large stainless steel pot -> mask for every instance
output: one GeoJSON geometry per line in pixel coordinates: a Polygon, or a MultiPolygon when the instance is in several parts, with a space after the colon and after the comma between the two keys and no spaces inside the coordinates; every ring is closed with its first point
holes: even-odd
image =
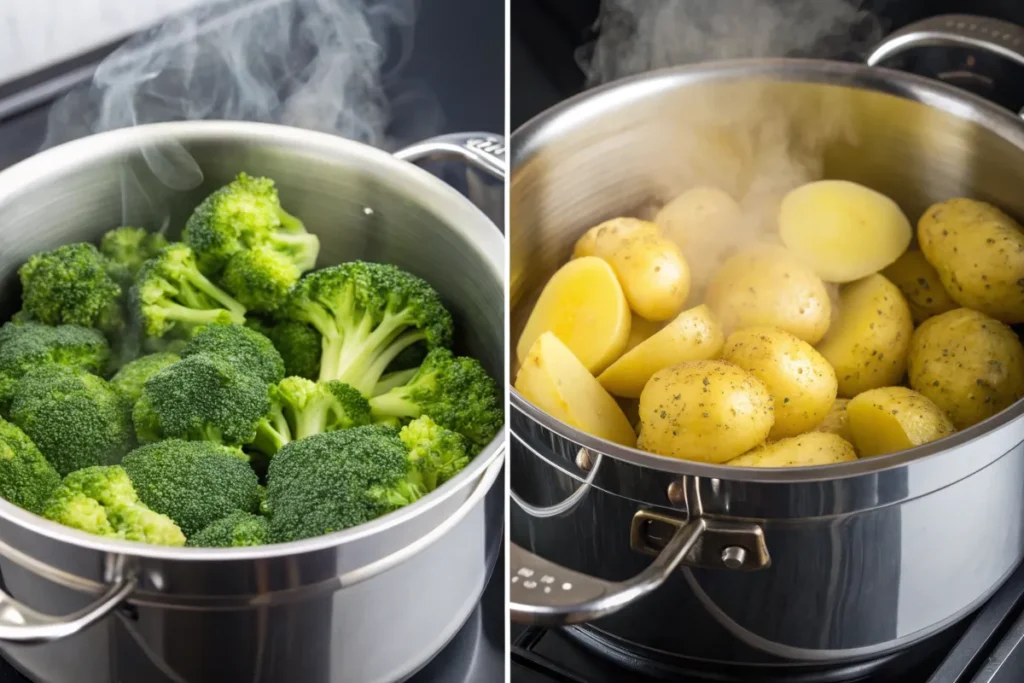
{"type": "MultiPolygon", "coordinates": [[[[485,508],[485,497],[502,470],[504,434],[499,434],[462,474],[415,504],[360,527],[300,542],[246,549],[175,549],[101,539],[51,523],[0,500],[0,648],[31,678],[47,683],[134,683],[226,681],[293,682],[396,681],[413,673],[443,647],[475,608],[493,563],[502,521],[485,508]]],[[[440,291],[456,318],[458,346],[481,359],[494,377],[504,377],[504,242],[498,230],[468,199],[409,161],[436,156],[458,156],[494,175],[503,175],[503,141],[491,135],[460,135],[431,141],[392,155],[336,137],[272,125],[221,122],[188,122],[145,126],[98,135],[54,148],[0,173],[0,313],[17,307],[16,267],[31,253],[76,240],[92,240],[118,223],[179,226],[203,196],[242,170],[275,178],[284,202],[321,239],[323,264],[358,258],[395,263],[427,279],[440,291]]]]}
{"type": "MultiPolygon", "coordinates": [[[[924,639],[965,616],[992,594],[1024,556],[1024,407],[1021,403],[942,442],[879,458],[816,468],[742,470],[664,458],[588,436],[545,414],[512,390],[510,467],[513,495],[510,562],[512,619],[526,623],[577,624],[570,632],[606,651],[655,660],[783,665],[809,669],[881,656],[924,639]]],[[[914,219],[932,202],[965,195],[993,202],[1024,218],[1024,124],[1018,117],[963,91],[913,75],[863,65],[807,60],[763,60],[706,64],[655,72],[594,90],[544,113],[513,134],[510,203],[510,339],[517,339],[539,288],[571,252],[573,242],[585,228],[653,201],[663,202],[688,182],[733,183],[706,155],[717,144],[744,149],[765,119],[784,118],[786,144],[821,161],[821,176],[858,181],[894,197],[914,219]]],[[[1001,50],[1024,62],[1024,33],[977,19],[945,18],[893,35],[871,61],[918,44],[974,44],[997,38],[1001,50]]]]}

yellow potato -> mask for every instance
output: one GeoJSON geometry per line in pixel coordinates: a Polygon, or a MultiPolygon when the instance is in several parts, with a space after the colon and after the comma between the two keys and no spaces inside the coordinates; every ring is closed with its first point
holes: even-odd
{"type": "Polygon", "coordinates": [[[911,387],[931,400],[948,414],[957,429],[963,429],[994,415],[1024,396],[1024,348],[1015,333],[1006,325],[982,313],[964,307],[930,318],[914,332],[909,352],[909,382],[911,387]]]}
{"type": "Polygon", "coordinates": [[[603,256],[613,268],[620,282],[631,309],[641,316],[651,321],[663,321],[671,319],[683,309],[689,293],[690,283],[689,267],[678,247],[670,241],[656,234],[639,233],[623,240],[621,246],[613,252],[603,256]]]}
{"type": "Polygon", "coordinates": [[[629,336],[623,354],[627,353],[640,344],[652,336],[663,327],[662,323],[649,321],[633,313],[631,323],[629,336]]]}
{"type": "Polygon", "coordinates": [[[836,434],[821,432],[812,432],[765,444],[725,463],[729,466],[771,468],[800,467],[831,464],[858,460],[852,445],[836,434]]]}
{"type": "Polygon", "coordinates": [[[554,334],[547,332],[538,337],[520,368],[515,381],[515,388],[528,400],[542,410],[565,423],[589,434],[628,446],[635,446],[636,438],[633,428],[614,398],[610,396],[572,353],[554,334]]]}
{"type": "Polygon", "coordinates": [[[722,349],[724,337],[721,327],[708,306],[700,305],[682,313],[651,337],[623,355],[598,376],[598,380],[611,394],[632,398],[639,397],[649,379],[659,370],[682,362],[715,358],[722,349]]]}
{"type": "Polygon", "coordinates": [[[927,260],[920,250],[908,250],[895,262],[881,273],[900,289],[904,295],[910,308],[914,323],[919,324],[931,317],[959,307],[945,290],[936,270],[927,260]]]}
{"type": "Polygon", "coordinates": [[[822,432],[835,434],[847,441],[853,443],[853,435],[849,425],[849,417],[846,409],[851,399],[837,398],[834,402],[831,409],[822,422],[817,425],[814,429],[815,432],[822,432]]]}
{"type": "Polygon", "coordinates": [[[729,336],[722,353],[722,358],[750,372],[764,382],[773,398],[774,408],[774,424],[768,438],[774,440],[801,434],[813,428],[825,418],[836,398],[837,380],[832,366],[809,344],[778,328],[758,327],[738,331],[729,336]]]}
{"type": "Polygon", "coordinates": [[[604,222],[588,230],[583,236],[579,238],[574,247],[573,258],[579,258],[587,256],[597,256],[602,257],[615,251],[621,246],[625,239],[638,234],[659,234],[659,227],[652,222],[630,217],[619,217],[604,222]]]}
{"type": "Polygon", "coordinates": [[[545,332],[552,332],[563,342],[591,373],[598,373],[619,356],[625,347],[630,333],[631,316],[628,304],[613,270],[604,260],[592,256],[570,261],[558,270],[547,283],[532,311],[517,344],[517,359],[522,363],[538,337],[545,332]]]}
{"type": "Polygon", "coordinates": [[[803,185],[789,192],[783,200],[779,212],[779,229],[782,242],[825,281],[842,283],[855,281],[877,272],[894,262],[909,246],[913,232],[910,222],[897,204],[885,195],[858,184],[839,180],[822,180],[803,185]]]}
{"type": "Polygon", "coordinates": [[[918,240],[925,257],[936,269],[943,285],[951,297],[962,306],[976,310],[1006,323],[1024,323],[1024,228],[1012,218],[992,205],[969,199],[958,198],[934,205],[923,214],[918,223],[918,240]]]}
{"type": "Polygon", "coordinates": [[[745,250],[727,259],[712,278],[707,290],[706,301],[717,315],[727,334],[743,328],[759,326],[777,327],[811,344],[815,344],[824,336],[830,325],[831,303],[825,285],[819,277],[802,265],[784,248],[777,246],[763,246],[745,250]]]}
{"type": "Polygon", "coordinates": [[[904,450],[945,437],[955,431],[950,419],[938,406],[922,394],[902,386],[876,388],[862,393],[851,400],[847,409],[849,424],[860,457],[871,457],[904,450]]]}
{"type": "Polygon", "coordinates": [[[707,360],[687,362],[658,371],[646,385],[640,398],[640,415],[644,449],[664,456],[713,463],[725,462],[761,443],[766,439],[774,421],[771,396],[763,382],[737,366],[723,361],[707,360]]]}
{"type": "Polygon", "coordinates": [[[833,367],[837,375],[839,396],[849,398],[869,389],[899,384],[905,372],[913,324],[909,306],[898,288],[882,275],[875,274],[844,287],[840,294],[838,309],[838,320],[818,347],[818,351],[833,367]]]}

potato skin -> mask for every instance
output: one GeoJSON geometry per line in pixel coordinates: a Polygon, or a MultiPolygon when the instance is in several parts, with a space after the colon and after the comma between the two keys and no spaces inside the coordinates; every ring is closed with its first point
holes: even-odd
{"type": "Polygon", "coordinates": [[[958,198],[932,205],[920,218],[917,229],[918,240],[925,257],[936,269],[946,291],[961,306],[973,309],[1006,323],[1024,323],[1024,229],[1012,218],[992,205],[971,199],[958,198]]]}
{"type": "Polygon", "coordinates": [[[837,378],[832,366],[810,344],[778,328],[758,327],[738,331],[729,336],[722,352],[723,359],[743,368],[764,382],[773,398],[775,422],[767,438],[774,440],[798,435],[812,429],[822,421],[829,412],[837,394],[837,378]]]}
{"type": "Polygon", "coordinates": [[[768,443],[754,449],[725,463],[727,466],[773,468],[824,465],[858,460],[852,445],[836,434],[821,432],[810,432],[805,434],[768,443]]]}
{"type": "Polygon", "coordinates": [[[761,443],[766,439],[774,421],[771,397],[764,383],[738,366],[717,360],[687,362],[661,370],[654,375],[645,387],[640,399],[640,410],[642,442],[645,449],[664,456],[713,463],[725,462],[761,443]]]}
{"type": "Polygon", "coordinates": [[[834,368],[838,379],[838,396],[850,399],[865,390],[899,384],[905,372],[913,325],[909,306],[898,288],[882,275],[875,274],[844,287],[840,294],[839,317],[817,349],[834,368]]]}
{"type": "Polygon", "coordinates": [[[638,234],[659,234],[660,230],[657,224],[652,222],[630,217],[620,217],[611,219],[591,228],[578,239],[574,246],[573,258],[579,258],[587,256],[595,256],[602,257],[617,250],[623,243],[628,238],[638,234]]]}
{"type": "Polygon", "coordinates": [[[849,425],[849,417],[846,409],[851,399],[841,398],[837,398],[834,402],[829,412],[823,420],[812,431],[836,434],[848,442],[853,443],[853,435],[849,425]]]}
{"type": "Polygon", "coordinates": [[[931,317],[958,308],[957,304],[946,291],[936,270],[927,260],[920,250],[912,249],[907,251],[881,273],[900,289],[906,299],[911,311],[914,323],[918,325],[931,317]]]}
{"type": "Polygon", "coordinates": [[[909,351],[909,374],[910,386],[931,400],[948,414],[957,429],[963,429],[991,417],[1024,396],[1024,348],[1015,333],[1006,325],[982,313],[966,308],[960,308],[929,319],[914,332],[909,351]]]}
{"type": "Polygon", "coordinates": [[[934,403],[922,394],[902,386],[876,388],[862,393],[850,401],[847,412],[858,454],[862,457],[872,457],[900,451],[943,438],[953,433],[955,429],[948,416],[934,403]]]}

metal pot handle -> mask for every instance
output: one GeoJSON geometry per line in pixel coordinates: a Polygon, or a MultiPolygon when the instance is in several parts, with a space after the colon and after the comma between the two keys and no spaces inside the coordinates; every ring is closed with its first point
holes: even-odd
{"type": "Polygon", "coordinates": [[[979,16],[950,14],[934,17],[912,23],[891,34],[875,47],[866,60],[867,65],[874,66],[891,57],[917,47],[952,46],[973,48],[992,53],[1024,66],[1024,28],[1008,22],[979,16]]]}
{"type": "Polygon", "coordinates": [[[507,176],[506,147],[504,137],[495,134],[479,132],[469,132],[444,135],[431,138],[413,144],[394,153],[395,158],[411,162],[415,162],[425,159],[456,159],[461,160],[503,182],[507,176]]]}

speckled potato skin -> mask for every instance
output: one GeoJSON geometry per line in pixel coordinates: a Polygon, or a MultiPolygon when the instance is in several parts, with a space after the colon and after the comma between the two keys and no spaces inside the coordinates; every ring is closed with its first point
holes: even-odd
{"type": "Polygon", "coordinates": [[[765,444],[725,463],[727,466],[771,468],[817,466],[858,460],[853,447],[850,443],[836,434],[821,432],[810,432],[805,434],[765,444]]]}
{"type": "Polygon", "coordinates": [[[953,433],[955,429],[948,416],[933,402],[922,394],[906,387],[897,386],[877,388],[860,394],[850,401],[847,411],[851,430],[858,454],[862,457],[872,457],[904,450],[940,439],[953,433]]]}
{"type": "Polygon", "coordinates": [[[958,304],[981,312],[1005,323],[1024,323],[1024,229],[1015,220],[992,205],[971,199],[957,198],[933,205],[920,218],[917,229],[918,240],[925,257],[936,269],[945,289],[958,304]]]}
{"type": "Polygon", "coordinates": [[[768,438],[774,440],[798,435],[812,429],[824,419],[836,398],[837,390],[837,378],[831,365],[809,344],[779,328],[757,327],[738,331],[729,336],[722,351],[722,358],[746,370],[764,382],[773,398],[774,410],[774,423],[768,438]]]}
{"type": "Polygon", "coordinates": [[[834,368],[838,379],[838,396],[850,399],[863,391],[875,388],[900,384],[905,372],[913,325],[910,309],[900,290],[882,275],[876,274],[845,286],[840,294],[839,317],[817,349],[834,368]]]}
{"type": "Polygon", "coordinates": [[[929,319],[914,332],[909,352],[909,378],[911,387],[927,397],[947,413],[957,429],[963,429],[991,417],[1024,396],[1024,348],[1015,333],[1006,325],[982,313],[964,307],[929,319]]]}
{"type": "Polygon", "coordinates": [[[579,258],[587,256],[599,256],[613,252],[620,247],[624,240],[637,234],[660,234],[660,227],[652,222],[630,217],[619,217],[611,219],[591,228],[578,239],[574,246],[573,258],[579,258]]]}
{"type": "Polygon", "coordinates": [[[901,290],[910,308],[915,325],[919,325],[931,317],[959,307],[946,291],[936,270],[927,260],[921,251],[914,249],[907,251],[895,262],[881,272],[901,290]]]}
{"type": "Polygon", "coordinates": [[[829,412],[823,420],[815,427],[813,431],[835,434],[847,441],[853,443],[853,435],[849,425],[849,417],[846,409],[851,399],[837,398],[834,402],[829,412]]]}
{"type": "Polygon", "coordinates": [[[660,370],[648,382],[640,398],[640,410],[642,442],[645,449],[664,456],[716,464],[726,462],[765,441],[774,421],[771,395],[763,382],[736,365],[724,361],[711,360],[688,362],[660,370]]]}

